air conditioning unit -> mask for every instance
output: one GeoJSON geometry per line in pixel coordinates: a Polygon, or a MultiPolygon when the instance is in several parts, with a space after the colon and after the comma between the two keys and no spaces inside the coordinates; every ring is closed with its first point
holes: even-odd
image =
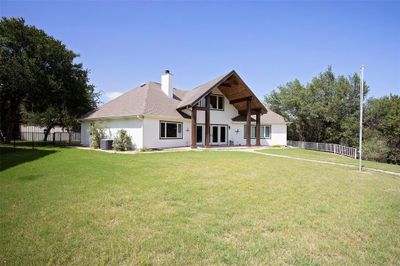
{"type": "Polygon", "coordinates": [[[103,150],[112,150],[113,139],[101,139],[100,144],[100,149],[103,150]]]}

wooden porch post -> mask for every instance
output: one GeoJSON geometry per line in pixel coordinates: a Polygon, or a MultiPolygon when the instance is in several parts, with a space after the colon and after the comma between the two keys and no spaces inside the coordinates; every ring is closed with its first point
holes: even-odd
{"type": "Polygon", "coordinates": [[[251,103],[252,99],[250,96],[247,100],[247,110],[246,127],[246,146],[250,147],[251,145],[251,103]]]}
{"type": "Polygon", "coordinates": [[[191,148],[197,148],[197,104],[192,107],[191,124],[191,148]]]}
{"type": "Polygon", "coordinates": [[[259,111],[256,115],[256,146],[260,146],[261,145],[260,142],[260,113],[259,111]]]}
{"type": "Polygon", "coordinates": [[[206,101],[205,118],[205,147],[207,148],[209,147],[210,139],[210,95],[207,95],[206,97],[206,101]]]}

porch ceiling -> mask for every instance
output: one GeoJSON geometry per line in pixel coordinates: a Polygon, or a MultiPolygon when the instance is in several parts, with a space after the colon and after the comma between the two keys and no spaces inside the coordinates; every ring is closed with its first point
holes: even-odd
{"type": "Polygon", "coordinates": [[[219,85],[217,87],[224,95],[234,106],[239,112],[239,113],[243,113],[247,112],[247,103],[245,98],[250,97],[252,98],[251,107],[252,110],[259,110],[263,114],[267,113],[267,109],[244,82],[236,72],[233,72],[228,78],[219,85]],[[234,102],[238,100],[240,102],[234,102]]]}
{"type": "Polygon", "coordinates": [[[252,110],[258,110],[262,114],[268,113],[266,108],[255,95],[240,77],[234,70],[233,70],[225,75],[211,81],[196,88],[188,95],[188,98],[183,100],[177,108],[180,109],[191,107],[199,102],[202,98],[211,93],[214,88],[218,88],[224,95],[234,106],[240,113],[247,112],[247,106],[246,97],[252,97],[252,101],[251,106],[252,110]]]}

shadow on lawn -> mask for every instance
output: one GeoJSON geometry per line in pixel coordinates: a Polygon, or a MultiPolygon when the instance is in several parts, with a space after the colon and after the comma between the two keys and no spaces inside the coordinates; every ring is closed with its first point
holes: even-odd
{"type": "Polygon", "coordinates": [[[3,171],[9,168],[25,163],[36,160],[56,152],[58,152],[54,150],[34,149],[22,148],[18,148],[14,151],[13,147],[0,147],[0,171],[3,171]]]}

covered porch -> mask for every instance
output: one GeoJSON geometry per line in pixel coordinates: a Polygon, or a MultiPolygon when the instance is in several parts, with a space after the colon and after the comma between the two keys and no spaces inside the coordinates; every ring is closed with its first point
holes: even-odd
{"type": "MultiPolygon", "coordinates": [[[[251,128],[252,116],[255,116],[255,146],[260,146],[260,119],[261,115],[267,113],[267,109],[265,107],[234,70],[225,75],[200,86],[193,90],[193,94],[187,101],[182,103],[179,109],[189,108],[191,111],[191,148],[197,148],[199,140],[198,134],[200,134],[199,127],[201,126],[204,136],[203,147],[208,148],[216,146],[224,146],[228,147],[233,145],[228,139],[222,144],[210,138],[217,133],[222,134],[225,130],[229,130],[228,125],[220,125],[210,124],[211,109],[211,95],[214,88],[218,89],[235,108],[238,112],[238,116],[245,118],[245,126],[246,146],[251,147],[251,128]],[[204,123],[198,123],[198,112],[204,112],[205,116],[204,123]]],[[[236,117],[230,117],[231,120],[236,117]]]]}

